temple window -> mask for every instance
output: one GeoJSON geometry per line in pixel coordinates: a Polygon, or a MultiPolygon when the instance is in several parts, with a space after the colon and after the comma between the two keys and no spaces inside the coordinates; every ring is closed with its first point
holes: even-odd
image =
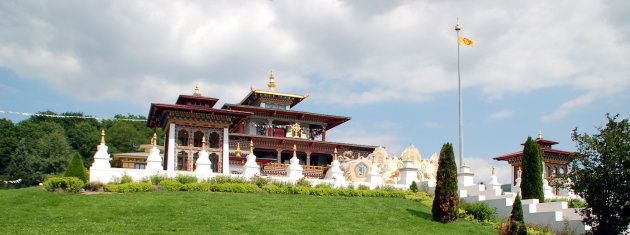
{"type": "Polygon", "coordinates": [[[212,132],[209,136],[209,147],[212,148],[219,148],[219,134],[215,132],[212,132]]]}
{"type": "Polygon", "coordinates": [[[178,132],[177,140],[177,144],[180,146],[187,146],[189,143],[189,138],[188,131],[183,129],[178,132]]]}
{"type": "Polygon", "coordinates": [[[215,153],[211,153],[209,156],[210,161],[211,163],[211,167],[213,172],[216,173],[218,172],[218,155],[215,153]]]}
{"type": "Polygon", "coordinates": [[[177,155],[177,163],[176,161],[177,166],[177,170],[185,170],[186,164],[186,162],[188,155],[185,151],[180,151],[177,155]]]}
{"type": "Polygon", "coordinates": [[[202,147],[202,140],[204,137],[204,136],[203,132],[199,131],[196,131],[193,136],[194,140],[194,146],[197,147],[202,147]]]}
{"type": "Polygon", "coordinates": [[[270,104],[266,103],[265,106],[265,108],[273,109],[282,110],[286,110],[287,108],[288,107],[284,105],[270,104]]]}

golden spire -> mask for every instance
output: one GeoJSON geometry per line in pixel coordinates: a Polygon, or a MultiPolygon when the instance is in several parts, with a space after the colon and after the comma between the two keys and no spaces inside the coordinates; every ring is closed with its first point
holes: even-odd
{"type": "Polygon", "coordinates": [[[297,149],[295,144],[294,143],[293,150],[293,157],[297,157],[296,151],[297,149]]]}
{"type": "Polygon", "coordinates": [[[541,139],[542,139],[542,131],[539,130],[538,133],[538,137],[536,138],[541,139]]]}
{"type": "Polygon", "coordinates": [[[237,143],[237,147],[235,151],[235,154],[240,157],[241,155],[240,143],[238,141],[237,143]]]}
{"type": "Polygon", "coordinates": [[[102,129],[101,134],[100,144],[105,144],[105,133],[104,129],[102,129]]]}
{"type": "Polygon", "coordinates": [[[151,143],[152,143],[153,147],[156,147],[157,145],[157,135],[155,132],[154,135],[153,135],[151,143]]]}
{"type": "Polygon", "coordinates": [[[206,139],[204,136],[202,139],[202,150],[205,150],[206,148],[206,139]]]}
{"type": "Polygon", "coordinates": [[[250,154],[253,154],[254,150],[253,140],[250,140],[250,154]]]}
{"type": "Polygon", "coordinates": [[[334,149],[333,160],[337,160],[337,156],[338,154],[336,146],[334,149]]]}
{"type": "Polygon", "coordinates": [[[275,79],[273,71],[271,71],[270,74],[268,86],[270,90],[270,91],[274,91],[274,89],[276,86],[274,80],[275,79]]]}
{"type": "Polygon", "coordinates": [[[456,24],[455,29],[456,31],[460,31],[462,27],[458,24],[456,24]]]}
{"type": "Polygon", "coordinates": [[[199,85],[197,84],[196,83],[195,89],[193,95],[196,96],[201,96],[200,91],[199,85]]]}

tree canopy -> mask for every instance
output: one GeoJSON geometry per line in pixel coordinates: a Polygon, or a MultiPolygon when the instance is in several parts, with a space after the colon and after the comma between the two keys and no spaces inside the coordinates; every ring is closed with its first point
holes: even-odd
{"type": "Polygon", "coordinates": [[[571,163],[568,177],[571,181],[570,188],[578,195],[585,199],[589,207],[582,209],[580,213],[585,216],[584,223],[591,226],[593,234],[620,234],[627,230],[630,223],[630,129],[628,119],[618,120],[618,115],[612,117],[607,115],[608,121],[605,126],[597,128],[598,133],[591,135],[585,133],[579,134],[576,127],[573,131],[572,138],[577,144],[577,152],[574,159],[571,163]]]}

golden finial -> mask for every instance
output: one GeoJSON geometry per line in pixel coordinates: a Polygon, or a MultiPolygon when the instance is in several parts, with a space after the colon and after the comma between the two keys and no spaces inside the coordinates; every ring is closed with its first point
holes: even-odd
{"type": "Polygon", "coordinates": [[[250,154],[253,154],[254,153],[254,149],[253,140],[250,140],[250,154]]]}
{"type": "Polygon", "coordinates": [[[202,150],[205,150],[206,148],[206,138],[204,137],[202,137],[202,150]]]}
{"type": "Polygon", "coordinates": [[[105,133],[104,129],[102,129],[101,134],[100,144],[105,144],[105,133]]]}
{"type": "Polygon", "coordinates": [[[198,84],[196,84],[195,89],[193,95],[198,96],[202,95],[200,93],[200,89],[198,84]]]}
{"type": "Polygon", "coordinates": [[[460,31],[462,29],[461,25],[457,24],[456,23],[455,29],[456,31],[460,31]]]}
{"type": "Polygon", "coordinates": [[[237,147],[235,153],[236,155],[240,157],[241,155],[240,143],[238,141],[237,143],[237,147]]]}
{"type": "Polygon", "coordinates": [[[492,166],[492,176],[495,176],[496,174],[496,170],[495,166],[492,166]]]}
{"type": "Polygon", "coordinates": [[[152,143],[153,147],[156,147],[157,145],[157,135],[155,132],[152,138],[152,143]]]}
{"type": "Polygon", "coordinates": [[[294,143],[293,150],[293,157],[297,157],[296,151],[297,149],[295,144],[294,143]]]}
{"type": "Polygon", "coordinates": [[[537,136],[538,139],[542,139],[542,132],[540,129],[538,132],[538,138],[537,136]]]}
{"type": "Polygon", "coordinates": [[[336,146],[334,149],[333,160],[337,160],[338,156],[337,157],[338,153],[336,146]]]}
{"type": "Polygon", "coordinates": [[[273,71],[271,71],[270,74],[268,86],[270,90],[270,91],[274,91],[274,89],[276,86],[274,80],[275,79],[273,71]]]}

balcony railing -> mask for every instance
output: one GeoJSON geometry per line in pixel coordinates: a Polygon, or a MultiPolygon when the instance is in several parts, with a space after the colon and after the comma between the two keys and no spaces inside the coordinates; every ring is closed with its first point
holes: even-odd
{"type": "MultiPolygon", "coordinates": [[[[264,165],[262,171],[263,175],[286,176],[286,171],[289,165],[290,164],[276,163],[269,163],[264,165]]],[[[310,178],[323,178],[328,167],[322,166],[314,166],[302,165],[303,171],[304,176],[310,178]]]]}

